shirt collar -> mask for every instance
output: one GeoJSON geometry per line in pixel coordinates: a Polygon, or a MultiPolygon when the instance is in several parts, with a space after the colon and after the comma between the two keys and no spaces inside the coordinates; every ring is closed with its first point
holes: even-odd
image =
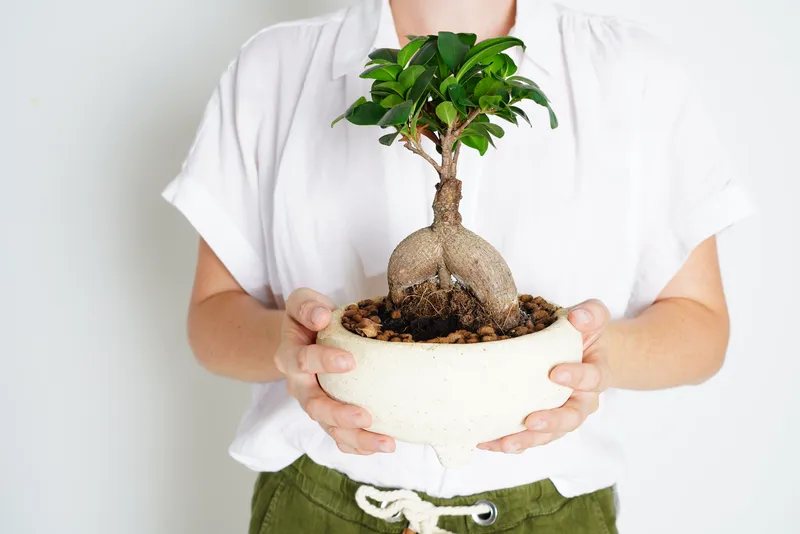
{"type": "MultiPolygon", "coordinates": [[[[363,68],[369,53],[376,48],[398,48],[399,44],[388,0],[363,0],[347,9],[335,44],[332,68],[332,75],[334,79],[363,68]]],[[[561,47],[561,40],[556,7],[548,0],[517,0],[515,24],[509,33],[523,40],[526,45],[525,59],[535,64],[551,76],[557,76],[562,70],[561,47]]]]}

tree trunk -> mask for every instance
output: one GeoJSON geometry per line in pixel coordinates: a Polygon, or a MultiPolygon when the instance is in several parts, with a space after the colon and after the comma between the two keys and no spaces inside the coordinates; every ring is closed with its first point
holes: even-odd
{"type": "Polygon", "coordinates": [[[420,230],[410,235],[397,246],[390,259],[388,270],[390,297],[395,305],[400,306],[404,298],[406,289],[436,277],[441,289],[450,289],[452,285],[451,275],[455,277],[469,289],[493,319],[495,326],[507,331],[519,324],[520,316],[516,287],[509,268],[500,254],[486,241],[463,227],[459,209],[462,182],[455,177],[455,170],[459,149],[452,150],[454,135],[449,132],[442,139],[442,163],[439,169],[440,178],[433,204],[434,220],[432,226],[420,230]]]}

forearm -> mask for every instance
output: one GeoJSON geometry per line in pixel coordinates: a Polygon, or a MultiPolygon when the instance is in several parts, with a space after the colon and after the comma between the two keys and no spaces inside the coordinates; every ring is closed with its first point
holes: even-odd
{"type": "Polygon", "coordinates": [[[679,298],[668,298],[656,302],[635,319],[612,322],[599,342],[605,345],[602,350],[607,357],[612,379],[612,387],[641,390],[662,389],[681,385],[698,384],[710,378],[721,368],[728,342],[729,329],[727,312],[724,308],[716,310],[689,299],[679,298]]]}
{"type": "Polygon", "coordinates": [[[281,341],[281,326],[284,315],[283,311],[266,309],[256,300],[241,291],[226,291],[214,295],[192,305],[189,313],[188,330],[190,345],[199,363],[212,373],[247,382],[268,382],[282,379],[283,375],[276,369],[273,357],[281,341]]]}

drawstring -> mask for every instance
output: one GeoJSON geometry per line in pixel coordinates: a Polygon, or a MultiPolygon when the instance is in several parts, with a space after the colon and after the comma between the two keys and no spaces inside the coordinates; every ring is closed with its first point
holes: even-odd
{"type": "Polygon", "coordinates": [[[438,527],[439,518],[443,516],[468,516],[488,514],[492,511],[488,504],[482,503],[469,506],[438,507],[431,503],[423,500],[415,492],[408,490],[400,490],[382,491],[367,485],[361,485],[356,492],[356,501],[359,507],[366,513],[378,519],[388,520],[396,517],[401,513],[409,522],[409,530],[419,534],[455,534],[438,527]],[[382,506],[376,506],[370,502],[368,498],[378,502],[382,506]]]}

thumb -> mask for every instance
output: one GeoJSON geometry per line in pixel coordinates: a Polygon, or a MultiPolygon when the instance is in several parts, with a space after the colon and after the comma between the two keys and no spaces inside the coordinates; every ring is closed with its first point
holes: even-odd
{"type": "Polygon", "coordinates": [[[610,313],[607,307],[600,301],[595,299],[591,299],[570,308],[568,320],[577,330],[583,334],[585,347],[590,344],[610,321],[610,313]]]}

